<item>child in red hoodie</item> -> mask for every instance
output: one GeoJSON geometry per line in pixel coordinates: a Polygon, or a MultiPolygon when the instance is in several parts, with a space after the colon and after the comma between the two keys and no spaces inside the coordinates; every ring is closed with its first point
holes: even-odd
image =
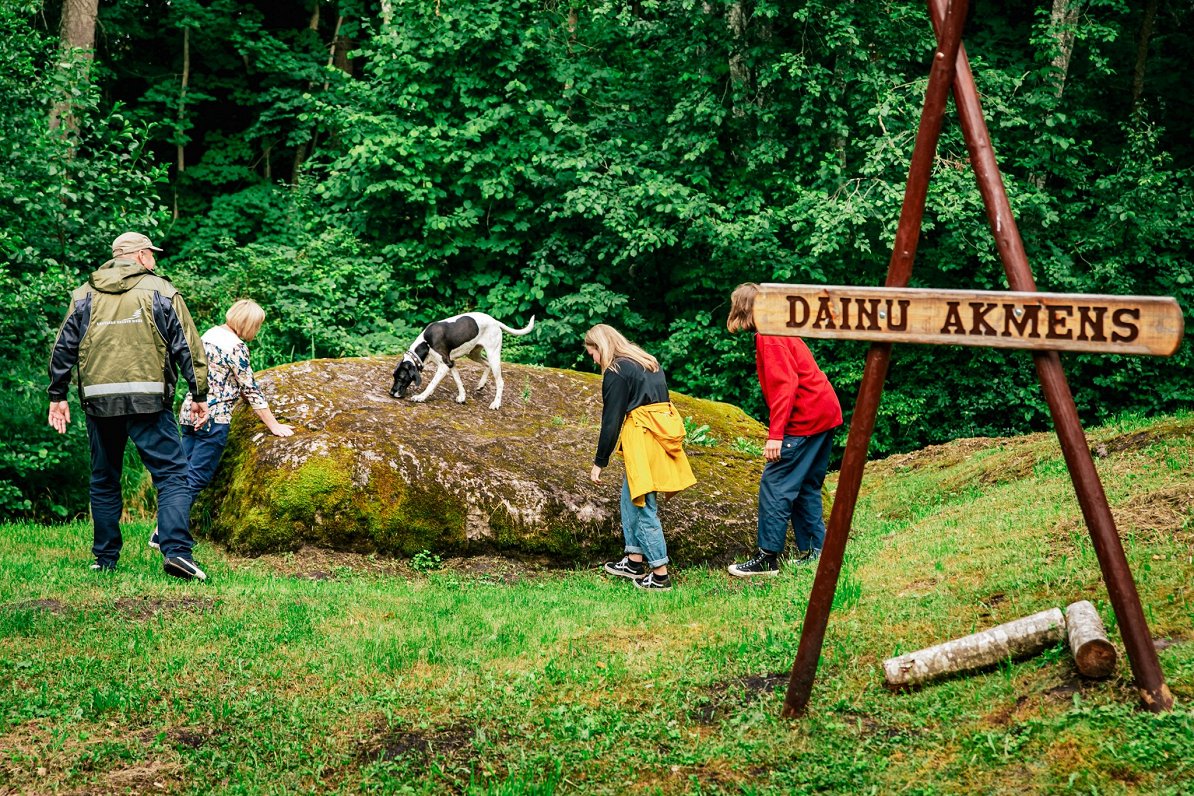
{"type": "MultiPolygon", "coordinates": [[[[843,423],[839,399],[804,342],[796,337],[756,334],[756,368],[763,396],[769,410],[768,437],[764,451],[766,460],[759,488],[758,555],[745,562],[732,565],[727,569],[733,577],[772,576],[779,574],[778,556],[784,551],[788,524],[792,525],[799,553],[796,564],[808,565],[818,560],[825,535],[821,490],[828,466],[833,430],[843,423]]],[[[756,330],[753,312],[759,285],[745,282],[733,291],[727,325],[728,331],[756,330]]]]}

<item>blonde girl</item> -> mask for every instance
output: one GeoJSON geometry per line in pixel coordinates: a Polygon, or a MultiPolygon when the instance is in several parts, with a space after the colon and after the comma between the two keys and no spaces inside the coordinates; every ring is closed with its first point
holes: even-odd
{"type": "Polygon", "coordinates": [[[632,579],[638,588],[649,590],[671,590],[666,543],[658,516],[657,492],[668,496],[696,483],[683,449],[684,425],[670,400],[666,378],[656,359],[610,326],[598,323],[584,335],[585,349],[603,374],[602,393],[603,405],[601,429],[590,477],[596,483],[614,451],[622,452],[626,469],[621,498],[621,516],[625,546],[623,559],[604,563],[604,571],[611,575],[632,579]]]}

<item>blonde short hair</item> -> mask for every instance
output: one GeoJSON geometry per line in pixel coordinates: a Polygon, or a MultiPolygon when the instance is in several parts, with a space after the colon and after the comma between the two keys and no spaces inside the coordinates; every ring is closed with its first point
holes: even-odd
{"type": "Polygon", "coordinates": [[[739,285],[731,294],[731,305],[727,321],[727,329],[731,332],[736,332],[744,329],[755,331],[756,327],[753,315],[753,310],[756,297],[760,290],[759,285],[752,282],[748,282],[739,285]]]}
{"type": "Polygon", "coordinates": [[[617,330],[606,324],[597,324],[587,331],[584,340],[586,347],[595,349],[597,353],[597,362],[603,372],[610,368],[616,358],[623,357],[636,362],[649,372],[657,372],[660,368],[657,359],[638,346],[631,343],[617,330]]]}
{"type": "Polygon", "coordinates": [[[246,342],[254,339],[263,323],[265,318],[264,310],[254,301],[247,299],[242,299],[235,302],[228,310],[226,314],[226,325],[239,337],[246,342]]]}

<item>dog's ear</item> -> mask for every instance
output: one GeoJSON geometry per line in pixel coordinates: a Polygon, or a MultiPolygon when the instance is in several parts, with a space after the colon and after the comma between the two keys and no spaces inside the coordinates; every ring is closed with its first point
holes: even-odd
{"type": "Polygon", "coordinates": [[[422,372],[419,368],[414,368],[415,386],[421,386],[422,382],[422,372]]]}

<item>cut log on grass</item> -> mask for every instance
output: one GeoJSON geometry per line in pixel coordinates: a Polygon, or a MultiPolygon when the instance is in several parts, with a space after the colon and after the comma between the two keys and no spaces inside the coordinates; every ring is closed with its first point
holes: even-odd
{"type": "Polygon", "coordinates": [[[1065,637],[1065,619],[1060,610],[1054,608],[1033,615],[1012,621],[984,631],[884,661],[885,683],[889,688],[896,689],[911,687],[948,675],[968,672],[992,666],[1006,660],[1030,657],[1059,642],[1065,637]]]}
{"type": "Polygon", "coordinates": [[[1107,678],[1113,673],[1117,660],[1117,652],[1107,636],[1102,621],[1095,608],[1089,601],[1083,600],[1072,604],[1067,607],[1065,615],[1068,640],[1079,674],[1091,678],[1107,678]]]}

